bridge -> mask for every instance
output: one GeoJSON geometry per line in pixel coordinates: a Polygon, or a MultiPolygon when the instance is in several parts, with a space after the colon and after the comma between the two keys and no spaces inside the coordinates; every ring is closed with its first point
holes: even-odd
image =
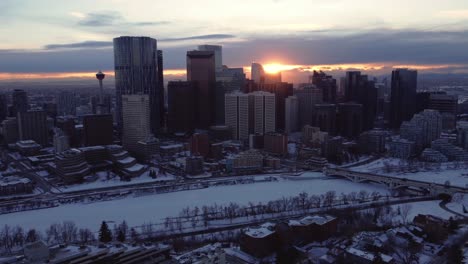
{"type": "Polygon", "coordinates": [[[433,195],[449,195],[451,196],[456,193],[468,193],[468,189],[463,187],[446,185],[444,184],[434,183],[408,179],[391,176],[378,175],[376,174],[361,172],[356,172],[341,168],[325,168],[324,173],[328,176],[335,176],[342,177],[357,183],[366,182],[372,182],[386,185],[388,188],[396,190],[399,189],[411,188],[415,188],[423,192],[433,195]]]}

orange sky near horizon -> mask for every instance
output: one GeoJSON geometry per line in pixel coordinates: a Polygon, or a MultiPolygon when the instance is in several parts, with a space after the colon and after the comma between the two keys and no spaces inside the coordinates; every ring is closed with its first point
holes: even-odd
{"type": "MultiPolygon", "coordinates": [[[[286,72],[295,70],[301,72],[312,72],[313,70],[334,71],[341,71],[356,70],[374,72],[381,71],[385,69],[398,68],[408,68],[422,71],[441,70],[456,67],[461,67],[464,65],[391,65],[383,63],[355,64],[342,64],[320,65],[295,65],[283,64],[276,62],[262,64],[267,73],[286,72]]],[[[86,79],[91,78],[95,78],[95,72],[62,72],[40,73],[12,73],[0,72],[0,81],[13,80],[33,80],[56,79],[75,79],[82,78],[86,79]]],[[[183,77],[186,75],[186,69],[164,69],[164,76],[183,77]]],[[[250,66],[243,66],[244,71],[246,72],[248,77],[250,76],[250,66]]],[[[114,76],[114,72],[111,69],[103,72],[108,76],[114,76]]]]}

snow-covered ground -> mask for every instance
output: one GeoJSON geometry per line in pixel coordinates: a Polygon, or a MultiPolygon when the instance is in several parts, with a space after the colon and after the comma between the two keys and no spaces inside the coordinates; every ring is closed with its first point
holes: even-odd
{"type": "Polygon", "coordinates": [[[452,200],[452,202],[447,204],[447,208],[448,208],[458,213],[463,214],[468,217],[468,208],[468,195],[464,195],[458,194],[460,195],[455,195],[452,200]],[[465,212],[464,210],[463,208],[465,208],[465,212]]]}
{"type": "Polygon", "coordinates": [[[115,177],[107,180],[107,173],[103,172],[99,172],[95,181],[91,182],[86,182],[82,184],[71,185],[65,186],[61,186],[60,189],[63,192],[68,192],[82,190],[86,190],[106,187],[121,186],[140,183],[145,183],[175,180],[175,176],[169,174],[165,176],[159,176],[154,179],[149,176],[149,170],[145,172],[140,176],[134,178],[130,181],[121,181],[119,177],[115,177]]]}
{"type": "MultiPolygon", "coordinates": [[[[413,221],[414,217],[419,214],[436,216],[447,220],[451,217],[455,217],[455,215],[443,209],[439,205],[440,201],[436,200],[437,201],[431,201],[417,202],[405,204],[411,206],[407,217],[407,221],[413,221]]],[[[399,206],[401,211],[404,205],[393,205],[392,208],[397,211],[398,211],[399,206]]],[[[402,220],[401,216],[396,215],[394,218],[394,222],[401,222],[402,220]]]]}
{"type": "Polygon", "coordinates": [[[119,222],[126,220],[130,226],[135,226],[150,222],[162,222],[165,217],[178,215],[182,209],[188,206],[199,206],[216,204],[226,204],[233,202],[246,205],[250,202],[265,202],[285,197],[297,195],[302,192],[306,192],[310,194],[322,194],[333,189],[338,194],[364,190],[368,192],[377,191],[385,195],[389,191],[383,186],[355,183],[340,179],[323,179],[323,173],[307,173],[303,176],[308,180],[284,180],[251,184],[226,185],[195,190],[127,198],[123,199],[85,204],[75,204],[63,205],[58,207],[39,210],[0,215],[0,223],[11,225],[20,225],[26,228],[34,228],[43,231],[53,222],[73,221],[80,227],[87,227],[93,230],[97,230],[102,220],[119,222]]]}
{"type": "Polygon", "coordinates": [[[440,168],[428,170],[421,168],[419,172],[400,172],[396,168],[399,166],[403,166],[404,162],[402,160],[393,158],[383,158],[367,164],[349,168],[354,171],[367,172],[404,178],[415,180],[444,184],[448,180],[452,186],[466,187],[468,183],[468,170],[463,165],[459,168],[454,168],[453,163],[447,163],[441,164],[440,168]],[[387,172],[386,167],[392,167],[392,172],[387,172]]]}

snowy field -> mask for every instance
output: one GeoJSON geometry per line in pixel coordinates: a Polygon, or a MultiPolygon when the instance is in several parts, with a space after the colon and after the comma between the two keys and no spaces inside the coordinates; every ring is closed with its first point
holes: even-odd
{"type": "Polygon", "coordinates": [[[363,172],[367,172],[398,177],[405,178],[412,180],[416,180],[436,183],[443,184],[448,180],[452,186],[456,186],[465,187],[468,183],[468,170],[462,166],[456,169],[448,163],[441,165],[441,168],[424,171],[414,172],[398,172],[398,170],[394,170],[393,172],[386,172],[385,166],[397,167],[403,162],[399,159],[391,158],[383,158],[367,164],[361,166],[351,167],[350,169],[354,171],[363,172]]]}
{"type": "Polygon", "coordinates": [[[303,180],[284,180],[251,184],[234,185],[213,187],[203,189],[137,197],[131,197],[123,199],[85,204],[70,204],[53,208],[0,215],[0,223],[11,225],[20,225],[25,228],[34,228],[43,231],[53,222],[74,221],[78,227],[87,227],[93,230],[97,230],[102,220],[119,222],[126,220],[130,226],[135,226],[150,222],[161,222],[166,216],[177,216],[184,207],[191,206],[199,206],[217,204],[226,204],[233,202],[246,205],[250,202],[265,202],[286,196],[293,196],[303,192],[311,194],[322,194],[333,189],[338,194],[364,190],[368,192],[378,191],[383,194],[388,194],[388,190],[382,186],[367,184],[361,184],[339,179],[323,179],[323,173],[306,173],[303,178],[308,178],[303,180]]]}
{"type": "Polygon", "coordinates": [[[453,197],[452,202],[447,204],[447,208],[456,212],[460,214],[462,214],[468,217],[468,208],[468,195],[461,195],[461,194],[453,197]],[[465,212],[464,210],[463,208],[465,208],[465,212]]]}
{"type": "MultiPolygon", "coordinates": [[[[413,221],[414,217],[420,214],[426,215],[427,214],[436,216],[447,220],[451,217],[455,217],[455,215],[443,209],[439,206],[440,201],[436,200],[437,201],[429,201],[409,203],[407,204],[411,205],[411,208],[407,217],[408,221],[413,221]]],[[[394,205],[391,207],[395,210],[399,209],[398,208],[398,207],[402,207],[404,205],[394,205]]],[[[397,216],[395,220],[401,220],[401,218],[397,216]]]]}
{"type": "Polygon", "coordinates": [[[87,190],[106,187],[123,186],[132,184],[143,183],[152,183],[156,182],[165,181],[175,180],[175,176],[171,175],[163,176],[159,176],[154,179],[149,176],[149,171],[145,171],[141,176],[133,178],[131,181],[121,181],[119,177],[115,177],[108,180],[105,172],[99,172],[97,180],[90,182],[86,182],[82,184],[63,186],[59,187],[61,192],[67,192],[83,190],[87,190]]]}

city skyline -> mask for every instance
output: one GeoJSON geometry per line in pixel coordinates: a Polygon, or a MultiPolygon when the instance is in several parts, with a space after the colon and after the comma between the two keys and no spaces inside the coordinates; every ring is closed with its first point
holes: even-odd
{"type": "Polygon", "coordinates": [[[468,43],[467,25],[468,13],[468,2],[455,0],[429,3],[420,1],[383,3],[368,0],[357,5],[352,1],[334,1],[327,3],[308,1],[264,1],[227,3],[204,1],[211,6],[209,10],[193,4],[182,1],[167,3],[140,0],[138,5],[131,5],[118,0],[82,1],[78,4],[50,0],[38,2],[5,0],[0,5],[0,21],[9,26],[0,30],[8,37],[0,45],[0,80],[38,78],[76,78],[101,69],[107,72],[112,68],[112,38],[120,36],[149,36],[158,40],[159,48],[164,49],[166,74],[184,75],[185,51],[195,49],[197,45],[212,44],[223,45],[224,64],[234,67],[245,67],[254,61],[262,63],[267,71],[282,70],[289,73],[289,80],[296,80],[304,71],[319,70],[334,71],[359,70],[374,73],[390,72],[394,68],[411,68],[423,72],[452,73],[468,73],[468,58],[464,52],[468,43]],[[33,20],[36,26],[29,26],[33,20]],[[24,34],[15,34],[20,31],[24,34]]]}

